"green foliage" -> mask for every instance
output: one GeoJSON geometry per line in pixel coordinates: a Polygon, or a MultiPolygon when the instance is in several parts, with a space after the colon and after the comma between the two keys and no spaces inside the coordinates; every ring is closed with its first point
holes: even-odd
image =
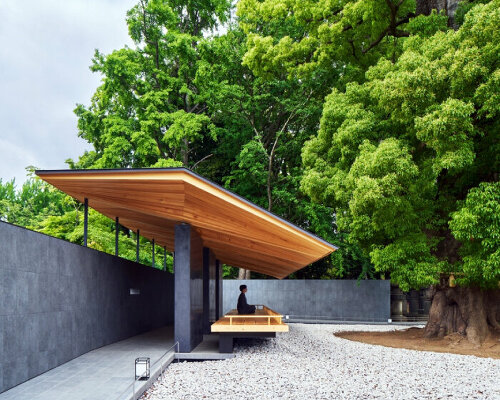
{"type": "Polygon", "coordinates": [[[15,181],[13,180],[7,182],[3,184],[0,178],[0,220],[9,222],[9,220],[12,220],[16,217],[12,217],[17,213],[14,208],[15,206],[17,209],[16,200],[17,195],[15,189],[15,181]]]}
{"type": "Polygon", "coordinates": [[[339,197],[349,198],[348,202],[349,208],[348,217],[339,217],[340,228],[350,232],[362,245],[378,244],[383,245],[388,240],[394,240],[411,232],[418,218],[417,211],[420,200],[419,189],[414,183],[418,176],[418,169],[412,160],[406,148],[401,146],[400,142],[393,138],[389,138],[380,142],[378,147],[366,141],[360,146],[358,155],[338,192],[339,197]]]}
{"type": "MultiPolygon", "coordinates": [[[[465,274],[463,282],[496,285],[498,281],[498,263],[485,268],[485,272],[466,257],[460,262],[448,224],[466,193],[477,187],[484,181],[497,181],[500,168],[499,104],[500,4],[499,0],[470,9],[459,31],[438,31],[431,36],[417,34],[406,39],[397,62],[382,57],[366,74],[364,83],[349,83],[344,90],[334,90],[326,99],[318,135],[304,145],[303,160],[306,169],[301,187],[313,200],[332,207],[335,211],[340,229],[349,233],[349,241],[360,245],[369,256],[378,272],[391,272],[391,278],[404,289],[423,287],[438,281],[439,272],[463,270],[465,274]]],[[[462,242],[465,237],[455,236],[462,242]]],[[[454,234],[459,231],[452,227],[454,234]]]]}
{"type": "Polygon", "coordinates": [[[0,178],[0,220],[33,229],[37,229],[45,218],[52,215],[60,215],[75,208],[76,204],[73,199],[38,178],[30,177],[17,191],[14,180],[5,183],[5,185],[0,178]]]}
{"type": "Polygon", "coordinates": [[[457,278],[459,283],[471,284],[486,287],[491,287],[495,288],[500,280],[500,182],[482,183],[477,187],[470,190],[465,200],[457,211],[453,213],[449,224],[454,236],[463,243],[460,252],[463,261],[459,267],[457,278]]]}
{"type": "Polygon", "coordinates": [[[372,261],[378,271],[390,273],[391,281],[396,282],[403,291],[408,291],[413,288],[424,288],[436,283],[436,280],[440,273],[444,271],[447,263],[438,261],[435,256],[431,254],[429,240],[424,233],[412,233],[400,237],[387,246],[374,246],[373,250],[370,254],[372,261]]]}
{"type": "Polygon", "coordinates": [[[241,0],[238,4],[238,13],[241,25],[248,35],[249,51],[245,54],[244,63],[260,76],[274,75],[281,70],[293,75],[306,76],[312,74],[326,82],[332,73],[340,78],[334,85],[344,84],[353,81],[362,81],[365,69],[376,62],[382,55],[396,60],[401,51],[401,41],[411,34],[431,35],[439,30],[446,30],[447,17],[433,13],[429,16],[419,16],[415,18],[415,0],[388,1],[382,0],[347,0],[337,1],[323,0],[317,1],[289,0],[241,0]]]}
{"type": "Polygon", "coordinates": [[[465,16],[475,5],[480,4],[485,4],[489,2],[491,0],[461,0],[458,4],[455,14],[455,23],[457,26],[461,26],[464,22],[465,16]]]}
{"type": "Polygon", "coordinates": [[[428,37],[433,35],[439,31],[446,31],[448,28],[448,16],[446,16],[444,12],[439,13],[434,9],[429,16],[419,15],[413,18],[410,18],[408,23],[405,29],[412,35],[417,35],[421,37],[428,37]]]}

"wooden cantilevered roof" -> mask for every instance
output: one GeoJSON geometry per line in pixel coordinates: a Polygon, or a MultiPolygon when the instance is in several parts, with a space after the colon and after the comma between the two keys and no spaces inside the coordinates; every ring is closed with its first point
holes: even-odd
{"type": "Polygon", "coordinates": [[[200,234],[204,247],[209,247],[222,263],[277,277],[282,278],[328,255],[337,248],[333,245],[188,170],[184,168],[163,168],[159,169],[76,170],[40,170],[36,172],[41,178],[81,202],[87,197],[90,207],[113,219],[118,217],[121,225],[134,231],[140,230],[141,235],[172,251],[174,250],[174,225],[187,222],[200,234]]]}

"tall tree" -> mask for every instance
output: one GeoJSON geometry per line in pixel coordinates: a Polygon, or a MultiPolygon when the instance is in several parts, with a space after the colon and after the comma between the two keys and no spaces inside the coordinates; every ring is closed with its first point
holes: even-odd
{"type": "Polygon", "coordinates": [[[390,273],[391,278],[404,290],[437,284],[427,332],[430,336],[459,330],[473,341],[482,342],[489,326],[498,327],[494,318],[499,302],[491,303],[489,289],[499,288],[500,270],[495,251],[498,241],[495,224],[489,229],[485,225],[491,222],[485,215],[498,209],[497,187],[500,169],[499,103],[500,73],[500,0],[488,4],[474,7],[466,16],[463,26],[457,31],[439,32],[430,37],[415,35],[405,41],[402,54],[396,62],[383,58],[366,73],[365,83],[349,83],[344,91],[334,90],[326,100],[318,136],[307,143],[303,152],[303,161],[307,171],[302,183],[304,189],[314,200],[335,208],[340,229],[350,233],[350,240],[359,244],[368,253],[377,271],[390,273]],[[440,277],[454,275],[460,288],[446,288],[440,277]],[[464,245],[468,231],[477,243],[464,245]],[[478,202],[487,201],[482,211],[478,202]],[[492,182],[489,187],[481,182],[492,182]]]}
{"type": "Polygon", "coordinates": [[[182,0],[142,0],[126,14],[130,35],[136,45],[135,49],[126,48],[114,51],[107,56],[96,51],[91,70],[103,74],[103,83],[94,94],[90,108],[79,104],[75,111],[78,117],[79,135],[94,145],[94,150],[85,154],[74,167],[88,168],[172,166],[181,165],[192,168],[210,156],[217,138],[217,129],[205,112],[206,108],[196,81],[200,58],[199,45],[204,41],[203,34],[216,28],[218,23],[227,20],[230,7],[230,0],[206,0],[202,1],[182,0]]]}

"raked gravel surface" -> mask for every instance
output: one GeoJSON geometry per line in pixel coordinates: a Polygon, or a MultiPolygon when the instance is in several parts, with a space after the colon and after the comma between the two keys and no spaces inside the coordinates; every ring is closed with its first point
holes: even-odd
{"type": "Polygon", "coordinates": [[[500,360],[470,356],[399,349],[366,344],[335,337],[333,333],[341,331],[386,331],[408,327],[362,325],[290,324],[290,332],[280,334],[274,339],[264,339],[235,346],[235,358],[221,361],[190,362],[172,363],[161,378],[143,395],[142,400],[207,399],[241,400],[250,399],[440,399],[500,399],[500,360]]]}

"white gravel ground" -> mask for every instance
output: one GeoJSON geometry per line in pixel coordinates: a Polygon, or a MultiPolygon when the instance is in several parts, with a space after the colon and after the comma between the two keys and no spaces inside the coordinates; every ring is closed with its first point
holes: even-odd
{"type": "Polygon", "coordinates": [[[366,331],[384,331],[408,328],[404,327],[364,325],[324,325],[290,324],[290,332],[279,334],[276,339],[260,340],[235,347],[235,358],[222,361],[190,362],[172,363],[163,375],[141,399],[147,400],[172,399],[222,399],[226,400],[239,399],[401,399],[500,399],[500,360],[488,359],[478,357],[390,348],[355,342],[335,337],[334,332],[353,330],[366,331]]]}

